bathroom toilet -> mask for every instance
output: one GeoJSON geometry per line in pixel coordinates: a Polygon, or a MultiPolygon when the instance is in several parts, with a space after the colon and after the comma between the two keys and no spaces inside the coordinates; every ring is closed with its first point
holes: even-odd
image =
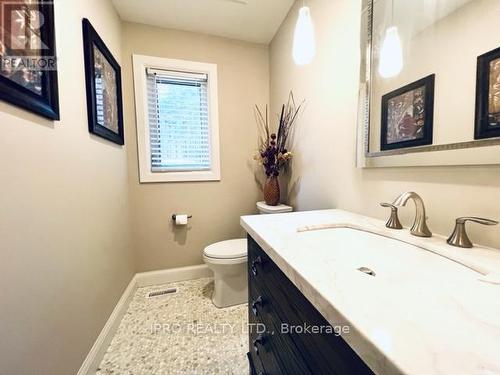
{"type": "MultiPolygon", "coordinates": [[[[240,239],[234,239],[218,242],[210,245],[205,248],[203,254],[203,259],[205,263],[214,272],[214,290],[212,298],[214,305],[220,308],[239,304],[246,303],[248,299],[247,260],[247,241],[245,237],[240,239]]],[[[262,202],[258,202],[257,207],[260,214],[267,214],[291,212],[294,208],[284,205],[270,206],[262,202]]]]}

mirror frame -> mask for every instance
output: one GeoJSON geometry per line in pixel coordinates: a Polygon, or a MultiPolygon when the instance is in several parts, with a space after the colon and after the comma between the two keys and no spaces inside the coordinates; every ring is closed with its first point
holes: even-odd
{"type": "MultiPolygon", "coordinates": [[[[357,137],[357,167],[362,168],[391,167],[436,166],[483,165],[489,165],[500,164],[500,138],[494,138],[475,140],[445,144],[421,146],[391,150],[370,152],[370,141],[371,85],[372,62],[373,54],[372,48],[373,38],[373,5],[376,0],[362,0],[360,32],[360,64],[357,137]],[[363,64],[362,54],[366,55],[366,60],[363,64]],[[366,42],[363,41],[366,36],[366,42]]],[[[474,135],[474,122],[471,122],[471,135],[474,135]]]]}

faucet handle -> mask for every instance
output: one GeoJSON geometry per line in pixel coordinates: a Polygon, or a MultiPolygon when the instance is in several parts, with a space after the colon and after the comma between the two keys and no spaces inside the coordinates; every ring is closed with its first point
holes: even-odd
{"type": "Polygon", "coordinates": [[[481,224],[486,225],[496,225],[500,223],[498,221],[484,218],[476,217],[461,217],[456,219],[456,223],[459,224],[465,224],[466,221],[470,221],[481,224]]]}
{"type": "Polygon", "coordinates": [[[386,227],[392,229],[402,229],[403,227],[400,222],[398,216],[398,207],[392,204],[383,202],[385,203],[380,203],[381,207],[386,207],[391,209],[391,214],[386,224],[386,227]]]}
{"type": "Polygon", "coordinates": [[[456,224],[453,232],[447,240],[447,243],[453,246],[465,248],[472,248],[473,245],[468,236],[465,227],[465,222],[469,221],[485,225],[496,225],[500,223],[497,221],[484,218],[474,217],[461,217],[456,219],[456,224]]]}

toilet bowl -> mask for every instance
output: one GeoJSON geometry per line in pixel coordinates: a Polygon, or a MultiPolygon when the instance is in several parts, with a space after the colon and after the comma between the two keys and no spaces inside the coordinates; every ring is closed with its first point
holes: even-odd
{"type": "MultiPolygon", "coordinates": [[[[247,260],[247,241],[244,237],[240,239],[234,239],[218,242],[210,245],[205,248],[203,254],[203,259],[205,263],[214,273],[214,291],[212,297],[213,304],[220,308],[246,303],[248,299],[247,260]]],[[[292,207],[284,205],[272,206],[265,205],[265,202],[257,202],[257,208],[261,214],[283,213],[292,211],[292,207]]]]}
{"type": "Polygon", "coordinates": [[[204,261],[214,274],[214,291],[212,297],[213,304],[218,307],[226,307],[243,303],[247,300],[247,277],[246,273],[247,259],[247,246],[246,239],[234,239],[215,243],[205,248],[203,256],[204,261]]]}

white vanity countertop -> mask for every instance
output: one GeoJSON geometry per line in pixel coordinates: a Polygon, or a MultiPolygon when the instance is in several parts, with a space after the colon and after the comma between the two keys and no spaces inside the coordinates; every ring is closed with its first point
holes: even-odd
{"type": "Polygon", "coordinates": [[[333,326],[346,325],[350,327],[350,333],[342,336],[376,374],[412,374],[425,375],[440,374],[461,375],[472,374],[483,375],[500,374],[500,250],[478,247],[463,249],[447,245],[444,237],[435,235],[431,238],[421,238],[410,235],[407,229],[398,231],[387,229],[382,221],[340,210],[323,210],[282,214],[246,216],[241,218],[241,224],[249,234],[264,250],[286,275],[333,326]],[[377,272],[374,277],[356,270],[361,266],[366,266],[377,272]],[[489,277],[491,282],[480,280],[489,277]]]}

